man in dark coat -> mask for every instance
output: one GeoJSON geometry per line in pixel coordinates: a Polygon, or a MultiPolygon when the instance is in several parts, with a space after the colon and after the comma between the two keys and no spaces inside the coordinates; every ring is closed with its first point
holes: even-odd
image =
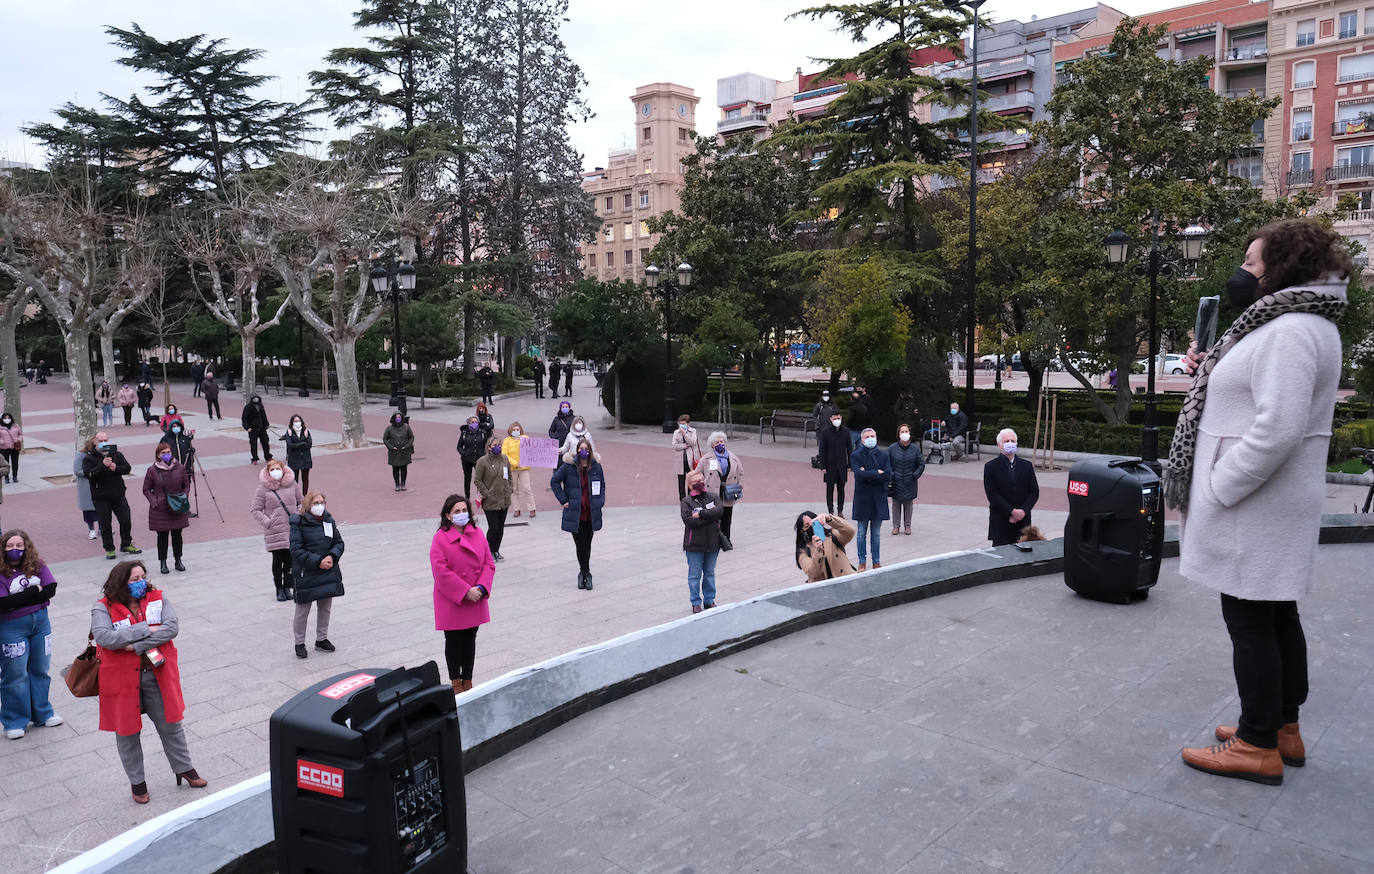
{"type": "Polygon", "coordinates": [[[207,403],[207,418],[212,419],[216,418],[223,419],[219,401],[220,387],[213,372],[207,369],[201,384],[201,393],[207,403]]]}
{"type": "Polygon", "coordinates": [[[260,396],[255,394],[245,406],[241,418],[242,427],[249,432],[251,463],[255,465],[259,462],[258,450],[260,444],[264,462],[273,460],[268,439],[268,431],[269,423],[260,396]]]}
{"type": "Polygon", "coordinates": [[[861,385],[855,387],[850,409],[847,425],[850,432],[851,451],[857,447],[860,435],[865,428],[872,427],[876,409],[871,397],[867,395],[866,388],[861,385]]]}
{"type": "Polygon", "coordinates": [[[90,484],[92,500],[98,515],[100,533],[107,559],[116,559],[112,521],[117,521],[120,529],[120,551],[127,554],[138,554],[142,551],[132,543],[131,511],[126,498],[126,487],[123,478],[131,472],[131,467],[124,455],[115,448],[105,431],[100,431],[88,442],[82,461],[82,472],[90,484]]]}
{"type": "Polygon", "coordinates": [[[488,404],[492,404],[493,382],[495,374],[488,361],[477,373],[481,387],[482,401],[488,404]]]}
{"type": "Polygon", "coordinates": [[[553,398],[559,397],[558,390],[558,383],[561,370],[559,361],[556,357],[549,366],[549,371],[548,384],[553,398]]]}
{"type": "Polygon", "coordinates": [[[565,384],[565,396],[571,396],[574,369],[571,360],[563,365],[563,369],[565,384]]]}
{"type": "Polygon", "coordinates": [[[193,397],[197,397],[201,396],[201,390],[206,368],[203,363],[195,363],[191,369],[191,375],[193,382],[193,397]]]}
{"type": "Polygon", "coordinates": [[[826,488],[826,500],[828,512],[843,516],[845,509],[845,489],[849,478],[851,443],[850,432],[843,424],[840,412],[832,410],[829,419],[817,433],[818,453],[822,463],[826,488]]]}
{"type": "Polygon", "coordinates": [[[988,539],[996,546],[1017,542],[1023,529],[1031,524],[1031,511],[1039,497],[1038,484],[1033,463],[1017,456],[1017,434],[1009,428],[998,433],[999,457],[989,460],[984,467],[984,486],[989,505],[989,520],[988,539]]]}
{"type": "Polygon", "coordinates": [[[541,358],[535,358],[533,369],[536,399],[543,399],[545,395],[544,382],[547,372],[546,366],[541,358]]]}

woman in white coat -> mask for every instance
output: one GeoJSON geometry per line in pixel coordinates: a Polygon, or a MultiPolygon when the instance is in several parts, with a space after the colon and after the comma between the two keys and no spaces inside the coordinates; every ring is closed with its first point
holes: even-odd
{"type": "Polygon", "coordinates": [[[1218,746],[1183,749],[1183,761],[1198,770],[1273,785],[1282,783],[1283,765],[1302,766],[1306,757],[1297,719],[1308,692],[1306,645],[1296,603],[1310,587],[1325,491],[1324,474],[1341,363],[1341,342],[1336,323],[1346,308],[1345,280],[1352,266],[1341,237],[1311,220],[1288,220],[1264,226],[1250,241],[1244,263],[1225,284],[1229,298],[1244,311],[1198,366],[1173,439],[1165,488],[1166,500],[1183,511],[1180,573],[1221,593],[1222,614],[1233,644],[1233,665],[1242,709],[1238,726],[1217,726],[1218,746]]]}

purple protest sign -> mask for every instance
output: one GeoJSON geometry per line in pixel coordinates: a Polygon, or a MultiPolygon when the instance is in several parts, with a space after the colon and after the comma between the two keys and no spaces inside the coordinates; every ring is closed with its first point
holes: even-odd
{"type": "Polygon", "coordinates": [[[520,440],[519,455],[520,466],[527,467],[550,468],[558,467],[561,462],[559,458],[559,452],[561,445],[557,440],[550,438],[541,438],[522,436],[520,440]]]}

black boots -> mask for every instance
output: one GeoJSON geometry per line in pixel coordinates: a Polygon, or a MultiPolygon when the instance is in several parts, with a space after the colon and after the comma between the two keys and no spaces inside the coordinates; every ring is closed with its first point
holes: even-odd
{"type": "Polygon", "coordinates": [[[174,567],[176,571],[181,572],[185,572],[186,568],[182,561],[180,556],[174,557],[174,567]]]}
{"type": "Polygon", "coordinates": [[[579,572],[578,579],[578,589],[592,590],[593,588],[592,575],[588,572],[579,572]]]}
{"type": "Polygon", "coordinates": [[[278,586],[276,589],[276,600],[279,602],[284,602],[289,600],[290,598],[287,591],[284,587],[278,586]]]}
{"type": "Polygon", "coordinates": [[[160,561],[160,574],[169,574],[170,570],[167,563],[165,559],[160,561]]]}

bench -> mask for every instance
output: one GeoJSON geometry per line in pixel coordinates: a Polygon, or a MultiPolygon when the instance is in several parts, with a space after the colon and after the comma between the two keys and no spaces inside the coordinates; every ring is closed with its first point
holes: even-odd
{"type": "Polygon", "coordinates": [[[265,376],[264,381],[264,390],[269,393],[275,390],[275,394],[281,396],[285,396],[285,389],[283,383],[278,377],[270,376],[265,376]]]}
{"type": "Polygon", "coordinates": [[[762,417],[759,422],[759,439],[762,444],[765,428],[772,434],[773,442],[776,442],[776,428],[795,430],[801,430],[803,434],[803,448],[806,448],[807,434],[816,432],[816,422],[811,413],[800,411],[774,410],[771,415],[762,417]]]}

